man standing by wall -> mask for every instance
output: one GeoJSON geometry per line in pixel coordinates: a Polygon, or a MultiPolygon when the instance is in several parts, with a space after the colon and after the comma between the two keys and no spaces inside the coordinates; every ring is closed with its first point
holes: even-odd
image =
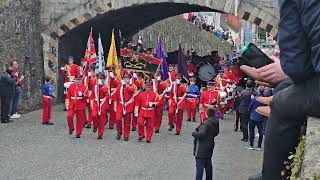
{"type": "Polygon", "coordinates": [[[11,67],[7,69],[6,72],[0,75],[0,86],[1,92],[0,90],[1,106],[1,123],[8,123],[12,121],[10,120],[9,119],[9,115],[10,105],[14,91],[15,82],[14,78],[12,78],[14,74],[12,69],[11,67]]]}
{"type": "Polygon", "coordinates": [[[21,89],[22,81],[24,80],[24,76],[18,72],[18,66],[19,68],[17,61],[14,61],[10,64],[13,71],[16,82],[14,94],[12,99],[11,114],[11,119],[16,119],[21,117],[21,115],[17,113],[17,108],[20,101],[21,95],[21,89]]]}

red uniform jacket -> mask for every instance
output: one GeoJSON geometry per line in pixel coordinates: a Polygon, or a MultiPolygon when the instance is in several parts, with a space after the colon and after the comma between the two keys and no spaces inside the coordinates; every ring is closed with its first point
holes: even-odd
{"type": "Polygon", "coordinates": [[[176,107],[179,109],[184,109],[186,104],[185,99],[187,89],[185,85],[180,84],[180,85],[175,84],[177,83],[173,83],[172,86],[169,97],[169,108],[169,112],[173,113],[170,109],[172,110],[174,109],[175,111],[176,107]]]}
{"type": "Polygon", "coordinates": [[[78,74],[80,74],[79,66],[75,64],[70,65],[72,66],[69,65],[65,65],[64,68],[65,68],[64,71],[61,72],[65,72],[65,78],[64,82],[69,82],[70,80],[68,76],[72,76],[73,77],[78,74]]]}
{"type": "Polygon", "coordinates": [[[107,77],[107,83],[110,89],[110,92],[109,93],[111,97],[111,101],[114,102],[116,99],[116,94],[118,85],[120,85],[120,79],[117,77],[113,78],[109,77],[107,77]]]}
{"type": "Polygon", "coordinates": [[[152,91],[156,93],[157,93],[158,101],[159,102],[158,106],[163,106],[165,103],[165,90],[167,87],[167,83],[166,81],[162,82],[164,81],[158,81],[154,79],[151,81],[153,82],[152,91]]]}
{"type": "Polygon", "coordinates": [[[176,79],[176,74],[178,74],[174,71],[170,72],[169,73],[169,74],[171,78],[172,81],[175,81],[176,79]]]}
{"type": "Polygon", "coordinates": [[[134,98],[133,96],[137,89],[135,85],[132,84],[126,85],[125,89],[123,85],[118,85],[116,92],[117,91],[115,96],[116,100],[116,107],[117,113],[123,113],[124,108],[123,108],[125,104],[125,112],[128,113],[132,113],[134,110],[134,98]]]}
{"type": "Polygon", "coordinates": [[[215,101],[217,102],[217,106],[220,102],[219,101],[219,95],[217,91],[214,91],[210,92],[206,90],[207,91],[203,91],[201,96],[200,99],[199,108],[203,108],[205,109],[209,106],[207,105],[212,105],[212,102],[215,101]]]}
{"type": "Polygon", "coordinates": [[[154,117],[154,108],[157,102],[157,95],[155,92],[151,91],[149,93],[145,92],[141,92],[138,97],[136,103],[135,111],[136,109],[136,112],[139,108],[139,116],[142,117],[154,117]],[[154,104],[154,106],[151,105],[154,104]]]}
{"type": "Polygon", "coordinates": [[[65,100],[66,105],[68,108],[68,110],[85,110],[87,101],[86,100],[88,97],[88,92],[86,87],[82,84],[78,86],[75,84],[71,84],[68,90],[66,97],[66,102],[65,100]]]}
{"type": "Polygon", "coordinates": [[[79,66],[79,74],[81,74],[83,76],[88,76],[88,68],[85,66],[79,66]]]}
{"type": "Polygon", "coordinates": [[[107,112],[109,105],[108,101],[109,97],[109,87],[106,85],[102,87],[98,86],[100,85],[95,85],[92,90],[92,93],[90,99],[93,102],[92,107],[95,111],[105,113],[103,114],[107,113],[107,112]],[[100,107],[99,104],[99,99],[100,101],[100,107]]]}

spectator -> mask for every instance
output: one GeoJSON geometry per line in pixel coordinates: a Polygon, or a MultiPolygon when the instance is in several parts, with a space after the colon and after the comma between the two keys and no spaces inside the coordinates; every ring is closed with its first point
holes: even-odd
{"type": "Polygon", "coordinates": [[[192,134],[194,138],[194,154],[196,161],[196,170],[197,168],[196,176],[196,180],[202,180],[203,174],[204,168],[206,172],[206,180],[212,180],[212,164],[211,159],[213,152],[213,151],[215,144],[214,139],[219,133],[219,121],[216,119],[215,114],[215,110],[209,108],[207,111],[207,120],[197,128],[195,130],[192,134]]]}
{"type": "MultiPolygon", "coordinates": [[[[240,100],[240,91],[237,91],[236,89],[236,93],[237,93],[235,98],[233,106],[234,116],[234,131],[238,131],[240,116],[239,110],[240,100]]],[[[241,124],[240,126],[240,131],[241,129],[241,124]]]]}
{"type": "Polygon", "coordinates": [[[0,90],[1,106],[1,123],[8,123],[13,121],[9,119],[9,116],[10,106],[14,92],[15,83],[15,79],[13,78],[14,74],[12,69],[10,66],[6,71],[6,72],[0,75],[0,86],[1,92],[0,90]]]}
{"type": "Polygon", "coordinates": [[[262,150],[261,148],[263,137],[263,127],[265,119],[267,119],[268,118],[262,115],[261,115],[255,111],[257,107],[262,106],[264,105],[256,100],[259,97],[263,97],[264,89],[264,87],[263,86],[259,86],[258,91],[260,92],[252,99],[248,109],[250,114],[249,129],[249,135],[250,145],[249,149],[252,150],[256,149],[257,150],[262,150]],[[255,127],[257,127],[259,135],[258,145],[255,149],[254,147],[255,129],[255,127]]]}
{"type": "Polygon", "coordinates": [[[246,142],[248,141],[248,124],[250,117],[250,115],[248,109],[249,105],[251,101],[251,97],[253,93],[254,89],[253,91],[254,84],[252,80],[248,80],[246,83],[246,89],[241,92],[240,97],[240,103],[239,107],[240,119],[241,127],[243,135],[243,138],[240,140],[246,142]]]}
{"type": "Polygon", "coordinates": [[[20,100],[21,94],[21,89],[22,81],[24,80],[24,76],[19,73],[18,70],[18,66],[19,68],[17,61],[12,61],[10,65],[13,70],[14,74],[14,77],[16,82],[14,94],[12,99],[11,110],[11,114],[10,118],[12,119],[16,119],[21,117],[21,115],[17,113],[17,108],[20,100]]]}
{"type": "Polygon", "coordinates": [[[320,34],[316,33],[320,24],[318,20],[320,15],[320,0],[279,0],[280,17],[279,26],[279,41],[281,61],[276,60],[274,63],[256,70],[261,80],[277,85],[275,89],[275,94],[270,102],[271,112],[266,129],[266,134],[264,148],[263,163],[262,174],[248,178],[251,180],[278,180],[287,178],[281,176],[281,172],[286,168],[284,164],[291,152],[294,152],[299,140],[302,125],[308,116],[320,117],[320,80],[319,76],[320,70],[320,46],[318,46],[320,39],[320,34]]]}
{"type": "Polygon", "coordinates": [[[45,125],[54,125],[52,124],[54,123],[50,122],[51,118],[52,108],[52,98],[55,98],[55,95],[53,94],[52,87],[52,79],[50,77],[46,77],[45,81],[45,85],[43,87],[43,107],[42,120],[42,124],[45,125]]]}

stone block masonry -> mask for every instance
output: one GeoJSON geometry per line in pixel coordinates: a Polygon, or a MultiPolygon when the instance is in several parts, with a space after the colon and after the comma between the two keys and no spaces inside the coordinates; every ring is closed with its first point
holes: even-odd
{"type": "Polygon", "coordinates": [[[0,4],[0,56],[0,69],[2,73],[9,65],[11,61],[15,60],[20,64],[19,70],[21,73],[24,69],[25,80],[22,89],[22,95],[20,109],[24,109],[26,110],[33,109],[41,103],[43,78],[44,75],[43,70],[42,42],[40,36],[40,1],[36,0],[10,1],[9,0],[4,3],[2,0],[0,4]],[[28,61],[25,60],[25,56],[29,57],[28,61]]]}

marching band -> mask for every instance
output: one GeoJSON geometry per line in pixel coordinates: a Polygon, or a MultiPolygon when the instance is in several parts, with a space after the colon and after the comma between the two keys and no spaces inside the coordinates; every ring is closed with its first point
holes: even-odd
{"type": "Polygon", "coordinates": [[[115,124],[117,134],[116,139],[120,140],[123,135],[124,141],[128,141],[130,137],[130,131],[138,131],[139,140],[146,138],[146,142],[150,143],[154,133],[159,133],[162,122],[163,112],[166,106],[168,106],[168,123],[169,127],[168,131],[172,131],[175,127],[175,135],[180,135],[184,116],[184,110],[187,109],[187,121],[191,121],[196,122],[197,108],[199,109],[200,123],[204,123],[206,119],[206,112],[207,108],[214,108],[219,118],[223,119],[225,113],[233,107],[233,102],[236,94],[236,85],[239,81],[238,71],[237,67],[226,69],[222,72],[212,81],[207,82],[207,87],[198,87],[194,73],[189,73],[188,80],[181,76],[173,65],[169,65],[169,79],[165,80],[161,80],[161,75],[158,71],[151,78],[129,71],[122,70],[122,77],[118,77],[112,70],[104,70],[104,73],[95,73],[94,67],[86,68],[86,63],[84,62],[79,66],[73,64],[73,58],[69,57],[67,65],[60,69],[66,73],[65,83],[66,93],[65,105],[68,112],[67,119],[70,135],[76,129],[76,137],[80,138],[83,128],[91,128],[93,125],[93,132],[97,132],[97,138],[102,139],[107,123],[109,129],[113,129],[115,124]],[[74,128],[73,118],[76,114],[76,128],[74,128]],[[146,135],[144,129],[146,125],[146,135]]]}

